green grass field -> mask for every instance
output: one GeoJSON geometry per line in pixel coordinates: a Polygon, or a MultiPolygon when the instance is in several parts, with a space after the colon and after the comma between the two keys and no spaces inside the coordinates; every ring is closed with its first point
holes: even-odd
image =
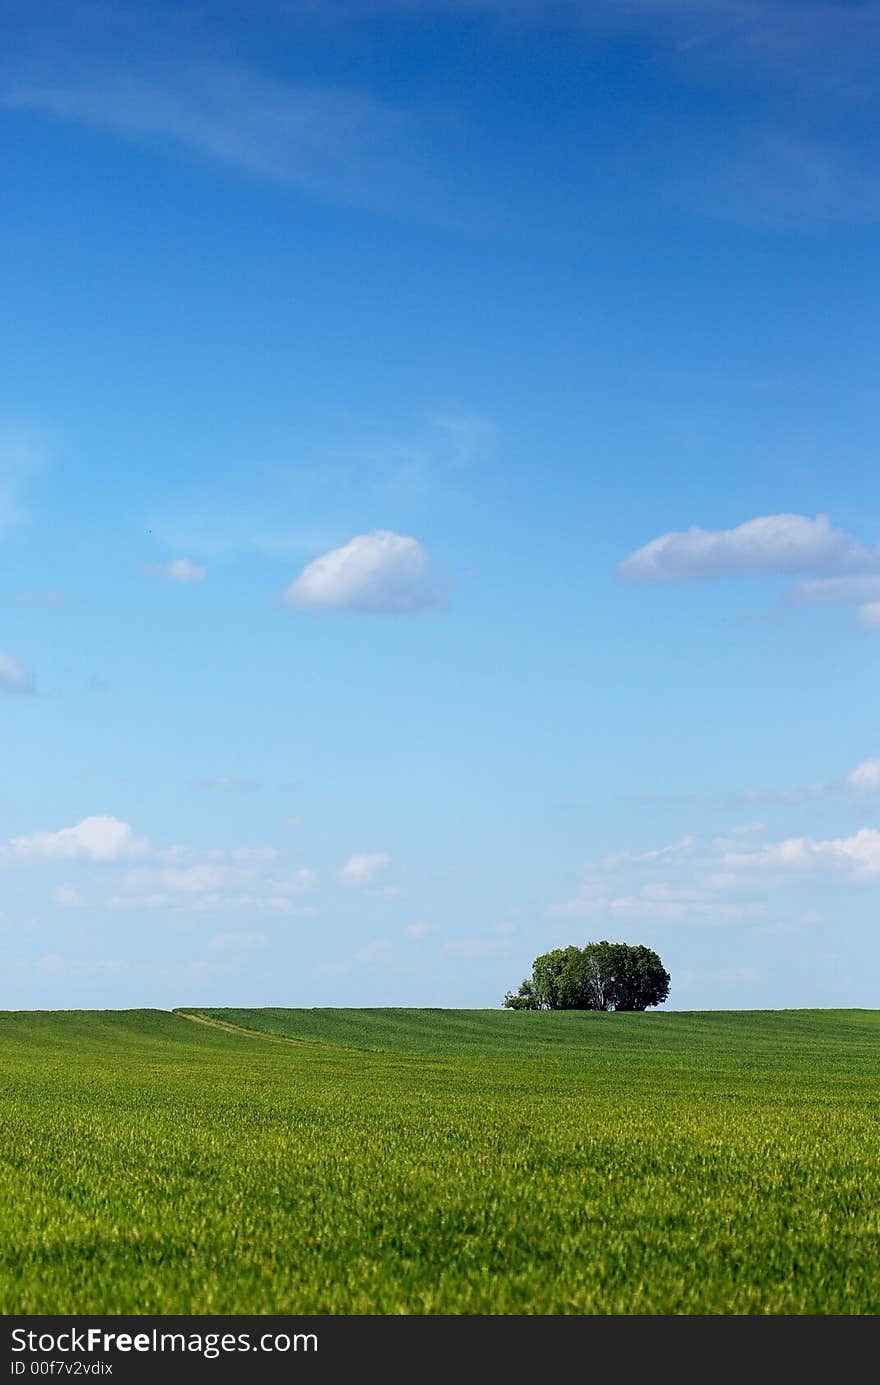
{"type": "Polygon", "coordinates": [[[880,1013],[861,1011],[629,1014],[373,1010],[202,1010],[203,1022],[160,1011],[0,1013],[0,1312],[17,1313],[182,1313],[877,1314],[880,1310],[880,1013]]]}

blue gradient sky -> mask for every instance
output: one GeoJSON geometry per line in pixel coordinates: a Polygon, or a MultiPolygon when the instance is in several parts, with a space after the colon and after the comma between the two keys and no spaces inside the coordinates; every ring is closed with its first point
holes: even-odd
{"type": "Polygon", "coordinates": [[[0,87],[6,169],[0,343],[0,715],[4,729],[0,837],[3,1008],[203,1004],[496,1006],[545,949],[605,936],[656,947],[672,975],[671,1009],[877,1005],[880,992],[877,910],[880,875],[880,490],[877,483],[879,5],[743,0],[529,4],[529,0],[114,6],[6,1],[0,87]]]}

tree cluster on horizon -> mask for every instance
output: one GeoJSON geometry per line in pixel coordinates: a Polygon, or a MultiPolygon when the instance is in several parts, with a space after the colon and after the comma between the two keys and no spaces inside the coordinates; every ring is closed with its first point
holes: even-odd
{"type": "Polygon", "coordinates": [[[524,1010],[564,1010],[641,1011],[663,1003],[669,995],[670,978],[656,952],[642,945],[632,945],[604,941],[586,943],[583,948],[568,946],[538,956],[533,963],[531,978],[524,979],[517,993],[507,992],[503,1002],[505,1008],[524,1010]]]}

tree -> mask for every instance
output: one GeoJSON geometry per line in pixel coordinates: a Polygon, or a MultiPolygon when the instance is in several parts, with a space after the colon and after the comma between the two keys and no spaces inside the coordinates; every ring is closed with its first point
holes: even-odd
{"type": "Polygon", "coordinates": [[[582,949],[572,945],[541,955],[534,959],[531,978],[524,980],[516,994],[508,992],[503,1003],[505,1008],[535,1010],[581,1009],[639,1011],[663,1003],[669,995],[670,978],[656,952],[642,945],[635,946],[604,941],[587,943],[582,949]]]}

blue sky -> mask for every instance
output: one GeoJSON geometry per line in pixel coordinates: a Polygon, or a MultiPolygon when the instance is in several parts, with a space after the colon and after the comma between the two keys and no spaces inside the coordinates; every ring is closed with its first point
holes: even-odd
{"type": "Polygon", "coordinates": [[[210,1004],[495,1006],[548,948],[607,937],[656,947],[672,975],[670,1009],[873,1006],[878,1003],[880,548],[876,367],[880,5],[746,0],[609,0],[109,5],[6,0],[0,86],[6,168],[0,392],[0,708],[4,728],[0,839],[3,1008],[210,1004]]]}

